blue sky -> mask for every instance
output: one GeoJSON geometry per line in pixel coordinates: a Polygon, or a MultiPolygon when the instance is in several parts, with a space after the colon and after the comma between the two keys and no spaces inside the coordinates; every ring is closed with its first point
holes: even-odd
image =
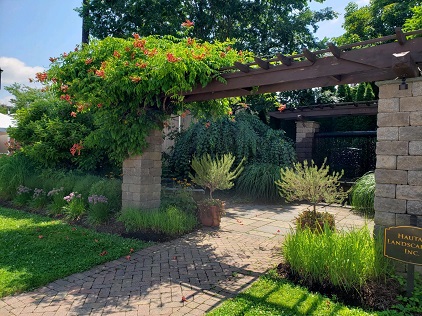
{"type": "MultiPolygon", "coordinates": [[[[80,6],[82,0],[0,0],[0,67],[4,70],[2,74],[2,88],[0,92],[0,103],[8,103],[10,96],[4,87],[16,82],[31,86],[27,78],[33,78],[35,73],[48,68],[50,58],[72,50],[81,42],[81,30],[82,20],[74,9],[80,6]]],[[[322,23],[316,35],[320,38],[327,37],[334,37],[342,34],[343,11],[349,0],[327,0],[322,4],[311,1],[311,8],[316,10],[327,7],[331,7],[340,14],[338,19],[322,23]]],[[[354,1],[360,6],[368,4],[369,0],[354,1]]]]}

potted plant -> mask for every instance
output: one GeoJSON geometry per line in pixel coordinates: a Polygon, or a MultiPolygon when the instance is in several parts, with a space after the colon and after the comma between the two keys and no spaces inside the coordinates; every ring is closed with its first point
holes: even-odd
{"type": "Polygon", "coordinates": [[[221,217],[225,212],[225,203],[218,199],[213,199],[213,192],[216,190],[223,190],[233,188],[233,180],[236,179],[243,170],[244,157],[235,169],[231,171],[235,158],[232,154],[226,154],[220,157],[212,158],[208,153],[198,158],[194,156],[192,160],[192,168],[196,174],[188,173],[193,182],[202,187],[209,190],[210,197],[198,203],[199,217],[202,224],[206,226],[218,227],[220,225],[221,217]]]}

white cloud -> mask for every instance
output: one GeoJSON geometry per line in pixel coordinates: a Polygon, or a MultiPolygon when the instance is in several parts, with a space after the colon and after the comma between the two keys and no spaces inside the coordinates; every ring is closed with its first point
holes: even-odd
{"type": "Polygon", "coordinates": [[[12,106],[12,103],[10,101],[12,97],[12,95],[7,95],[5,96],[0,98],[0,104],[4,104],[10,106],[12,106]]]}
{"type": "Polygon", "coordinates": [[[359,1],[354,1],[360,6],[358,7],[369,5],[370,0],[357,0],[359,1]]]}
{"type": "Polygon", "coordinates": [[[12,97],[3,87],[16,83],[27,85],[34,87],[41,87],[40,83],[30,83],[28,78],[35,78],[35,74],[38,72],[43,72],[45,68],[38,66],[32,67],[27,65],[23,62],[16,58],[8,57],[0,57],[0,67],[3,71],[1,74],[1,76],[0,104],[13,105],[9,102],[12,97]]]}
{"type": "Polygon", "coordinates": [[[16,58],[6,57],[0,57],[0,66],[3,71],[2,74],[2,85],[9,85],[14,83],[29,84],[29,78],[35,78],[35,73],[44,71],[44,67],[37,66],[33,67],[25,65],[25,63],[16,58]]]}

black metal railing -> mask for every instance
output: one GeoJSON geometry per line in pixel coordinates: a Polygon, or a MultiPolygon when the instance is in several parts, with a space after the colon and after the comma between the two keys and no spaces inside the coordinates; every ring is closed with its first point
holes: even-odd
{"type": "Polygon", "coordinates": [[[364,174],[369,171],[375,170],[376,158],[375,147],[376,149],[376,131],[351,131],[349,132],[337,132],[317,133],[315,134],[313,150],[313,159],[317,165],[321,165],[326,157],[331,170],[338,171],[344,170],[343,181],[353,181],[364,174]]]}

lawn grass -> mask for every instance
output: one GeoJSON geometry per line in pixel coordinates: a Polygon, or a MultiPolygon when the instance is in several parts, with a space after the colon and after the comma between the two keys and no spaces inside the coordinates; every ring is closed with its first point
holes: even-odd
{"type": "Polygon", "coordinates": [[[32,289],[46,284],[74,273],[85,271],[94,266],[127,255],[131,252],[147,247],[149,244],[141,241],[126,239],[114,235],[99,233],[79,227],[72,226],[59,220],[53,220],[49,218],[12,209],[0,208],[0,297],[32,289]]]}
{"type": "Polygon", "coordinates": [[[295,316],[300,315],[330,315],[347,316],[356,315],[360,316],[379,315],[376,311],[375,313],[366,312],[361,309],[348,307],[342,304],[334,302],[327,298],[317,293],[311,293],[305,288],[293,284],[277,276],[276,270],[272,270],[263,276],[244,292],[239,294],[236,298],[227,300],[219,307],[207,314],[209,316],[224,316],[228,315],[233,316],[272,315],[276,316],[283,315],[295,316]]]}

